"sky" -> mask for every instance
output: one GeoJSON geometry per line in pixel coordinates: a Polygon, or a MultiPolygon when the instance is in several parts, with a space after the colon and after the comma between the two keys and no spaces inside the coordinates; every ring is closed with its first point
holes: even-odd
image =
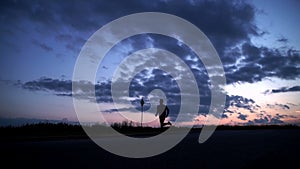
{"type": "MultiPolygon", "coordinates": [[[[14,119],[37,119],[78,121],[73,104],[72,96],[77,96],[72,91],[72,77],[77,58],[84,44],[98,29],[112,21],[123,16],[140,12],[161,12],[175,15],[187,20],[204,32],[215,48],[223,64],[227,84],[219,91],[226,94],[226,102],[220,124],[239,125],[284,124],[300,124],[300,103],[299,99],[300,85],[300,37],[299,30],[300,2],[295,0],[270,0],[262,1],[258,0],[240,1],[205,1],[189,0],[183,1],[167,0],[145,1],[101,1],[60,1],[6,0],[0,2],[0,97],[0,123],[8,124],[14,119]]],[[[99,112],[103,115],[109,123],[126,120],[139,122],[140,116],[138,103],[141,96],[145,97],[146,102],[144,119],[145,125],[154,126],[158,125],[158,120],[150,110],[152,106],[157,107],[150,94],[154,89],[160,89],[164,92],[166,97],[165,101],[171,111],[168,120],[175,121],[180,107],[180,90],[175,79],[166,72],[156,69],[145,69],[137,74],[130,83],[128,99],[132,105],[124,104],[117,110],[113,103],[111,88],[113,76],[119,65],[129,55],[137,51],[149,48],[164,49],[177,55],[190,69],[196,80],[200,95],[199,110],[192,115],[190,110],[186,110],[186,118],[174,125],[203,125],[208,115],[208,111],[211,104],[211,85],[204,65],[187,45],[180,43],[177,39],[157,34],[143,34],[130,37],[119,42],[108,52],[100,65],[94,82],[74,82],[82,85],[82,92],[85,85],[92,83],[95,87],[96,103],[83,94],[81,99],[85,101],[87,109],[92,104],[97,104],[102,110],[98,112],[87,112],[85,122],[103,123],[99,119],[99,112]],[[130,106],[136,107],[137,112],[130,111],[130,106]]],[[[134,64],[121,70],[125,79],[129,69],[134,71],[134,64]]],[[[152,55],[145,58],[151,60],[152,55]]],[[[143,62],[139,61],[137,65],[143,62]]]]}

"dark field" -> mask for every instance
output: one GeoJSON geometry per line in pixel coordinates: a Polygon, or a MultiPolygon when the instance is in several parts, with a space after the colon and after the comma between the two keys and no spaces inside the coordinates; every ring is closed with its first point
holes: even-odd
{"type": "Polygon", "coordinates": [[[99,147],[89,139],[84,136],[63,137],[36,139],[32,138],[23,140],[21,139],[2,139],[0,147],[1,151],[1,161],[2,165],[8,165],[7,169],[19,167],[26,168],[36,167],[41,168],[120,168],[125,169],[140,168],[144,169],[151,168],[184,168],[188,169],[199,168],[273,168],[299,168],[300,152],[300,130],[296,128],[270,129],[262,129],[238,128],[234,130],[226,128],[217,130],[209,140],[202,144],[197,143],[200,130],[194,130],[180,143],[172,149],[160,155],[153,157],[141,159],[133,159],[117,156],[106,151],[99,147]]]}

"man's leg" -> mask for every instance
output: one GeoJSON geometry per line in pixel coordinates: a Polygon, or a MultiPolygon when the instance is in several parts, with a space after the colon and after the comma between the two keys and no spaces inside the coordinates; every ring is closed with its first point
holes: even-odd
{"type": "Polygon", "coordinates": [[[161,129],[165,124],[164,122],[165,118],[166,117],[160,117],[162,116],[159,117],[160,121],[161,129]]]}

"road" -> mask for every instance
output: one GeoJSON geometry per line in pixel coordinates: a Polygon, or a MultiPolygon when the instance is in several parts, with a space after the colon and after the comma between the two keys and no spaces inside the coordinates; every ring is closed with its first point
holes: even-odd
{"type": "Polygon", "coordinates": [[[46,141],[7,143],[1,143],[1,165],[7,165],[11,168],[21,167],[26,168],[36,167],[41,168],[111,168],[131,169],[138,168],[144,169],[161,168],[169,168],[173,169],[180,168],[190,169],[197,168],[231,168],[229,169],[239,168],[300,168],[299,162],[300,160],[300,130],[222,130],[215,132],[211,138],[206,142],[200,145],[197,141],[200,133],[191,133],[179,144],[172,149],[160,155],[148,158],[140,159],[134,159],[121,157],[110,153],[104,150],[88,139],[58,140],[46,141]]]}

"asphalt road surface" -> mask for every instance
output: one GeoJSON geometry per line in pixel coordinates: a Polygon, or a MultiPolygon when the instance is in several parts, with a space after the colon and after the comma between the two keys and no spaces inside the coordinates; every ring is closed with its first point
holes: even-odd
{"type": "Polygon", "coordinates": [[[45,141],[32,141],[8,143],[1,143],[1,166],[7,165],[9,166],[4,168],[18,168],[16,167],[29,168],[35,167],[42,168],[96,168],[107,169],[111,168],[132,169],[137,168],[142,169],[155,168],[174,169],[178,168],[183,169],[228,168],[232,169],[237,168],[300,168],[300,130],[228,130],[216,131],[208,141],[202,144],[197,142],[200,133],[191,133],[179,144],[172,149],[160,155],[148,158],[140,159],[134,159],[122,157],[112,154],[104,150],[88,139],[72,139],[45,141]]]}

